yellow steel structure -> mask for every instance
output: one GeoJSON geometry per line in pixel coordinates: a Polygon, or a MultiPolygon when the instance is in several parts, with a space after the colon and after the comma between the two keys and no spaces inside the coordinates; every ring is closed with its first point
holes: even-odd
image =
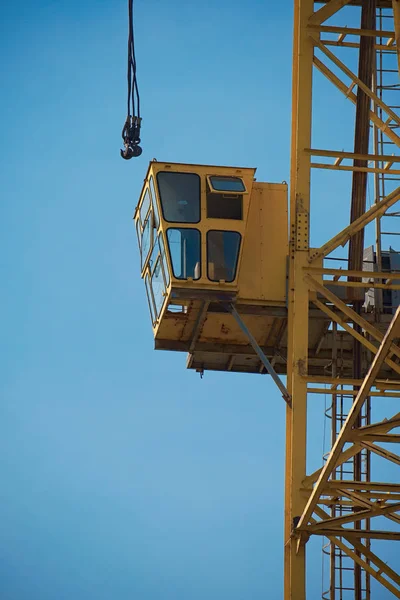
{"type": "MultiPolygon", "coordinates": [[[[363,232],[370,223],[378,223],[400,199],[400,186],[376,197],[374,205],[353,211],[354,198],[362,199],[362,174],[375,176],[380,186],[384,177],[399,177],[400,116],[377,92],[375,71],[366,75],[362,39],[374,39],[366,51],[393,53],[398,58],[396,40],[400,39],[400,9],[398,0],[381,0],[377,5],[349,0],[294,0],[292,131],[289,210],[286,184],[256,182],[254,169],[151,161],[134,217],[156,348],[188,352],[188,367],[201,372],[207,369],[251,373],[271,373],[287,403],[286,432],[284,600],[306,599],[306,546],[311,536],[324,536],[329,540],[331,586],[323,597],[332,600],[349,598],[336,583],[337,557],[353,564],[355,586],[350,589],[354,600],[371,600],[371,577],[400,599],[399,566],[387,564],[374,540],[400,540],[400,477],[391,481],[372,481],[369,467],[363,472],[360,456],[370,465],[372,455],[399,467],[400,455],[393,451],[400,438],[393,430],[400,427],[400,411],[371,423],[370,402],[378,397],[400,398],[400,310],[396,295],[400,289],[399,270],[383,267],[380,243],[372,267],[363,256],[363,232]],[[391,154],[383,152],[384,141],[373,152],[361,151],[357,135],[354,151],[312,147],[313,72],[315,68],[355,106],[355,131],[368,131],[371,126],[392,145],[391,154]],[[353,177],[352,215],[350,224],[319,247],[310,247],[311,169],[351,173],[353,177]],[[339,419],[325,463],[315,472],[307,474],[307,395],[323,393],[333,398],[332,406],[346,398],[351,400],[339,419]],[[347,9],[359,11],[360,7],[390,11],[392,30],[343,26],[343,14],[347,9]],[[329,268],[325,258],[348,242],[359,250],[350,254],[346,269],[329,268]],[[358,75],[346,64],[342,50],[361,53],[358,75]],[[381,293],[392,299],[388,310],[377,304],[381,293]],[[375,294],[376,302],[372,310],[367,309],[367,294],[375,294]],[[352,476],[341,477],[345,464],[352,464],[352,476]],[[277,375],[287,375],[287,391],[277,375]],[[334,54],[339,46],[343,54],[334,54]]],[[[369,148],[368,135],[364,140],[364,148],[369,148]]]]}
{"type": "Polygon", "coordinates": [[[258,183],[254,178],[255,169],[153,162],[150,165],[134,217],[142,256],[142,276],[145,280],[151,312],[156,349],[189,351],[188,367],[200,370],[208,369],[258,372],[260,365],[246,337],[232,315],[227,313],[223,306],[233,302],[244,315],[244,319],[260,345],[274,344],[283,325],[282,320],[286,315],[288,237],[287,184],[258,183]],[[218,187],[237,185],[240,191],[212,189],[213,181],[217,181],[218,187]],[[233,256],[233,272],[229,273],[229,253],[233,256]],[[187,202],[194,204],[191,215],[187,202]],[[277,326],[276,315],[281,317],[277,326]]]}
{"type": "MultiPolygon", "coordinates": [[[[398,37],[400,20],[397,2],[393,2],[395,31],[342,27],[346,6],[364,4],[364,9],[374,12],[377,8],[367,1],[331,0],[319,5],[312,0],[295,0],[294,8],[293,98],[290,206],[290,249],[288,325],[288,389],[293,402],[287,406],[286,444],[285,575],[285,600],[303,600],[306,596],[306,544],[311,535],[324,535],[331,541],[331,553],[339,552],[352,560],[359,577],[354,586],[354,599],[370,598],[369,577],[373,577],[396,597],[400,597],[400,569],[393,568],[380,558],[372,545],[373,540],[399,540],[399,478],[391,483],[349,480],[339,481],[336,475],[338,467],[364,450],[400,466],[400,457],[377,442],[399,443],[400,436],[389,432],[400,425],[400,412],[383,421],[360,426],[358,418],[365,403],[373,392],[378,396],[390,393],[383,383],[381,388],[377,378],[382,365],[389,362],[393,378],[398,380],[398,367],[400,327],[400,308],[385,332],[377,330],[379,315],[375,312],[375,324],[368,323],[365,316],[351,306],[358,290],[371,280],[375,288],[382,288],[393,283],[394,278],[379,272],[371,278],[358,269],[343,271],[318,267],[316,262],[345,244],[375,219],[379,219],[400,197],[399,187],[354,218],[351,224],[318,249],[309,248],[310,192],[311,170],[317,168],[340,171],[380,174],[393,168],[392,175],[398,175],[398,157],[363,153],[338,151],[332,148],[313,149],[311,139],[313,98],[312,94],[313,68],[317,69],[357,107],[354,119],[356,131],[361,112],[358,102],[360,93],[368,106],[367,119],[398,149],[400,145],[396,130],[400,123],[398,114],[381,100],[370,86],[347,66],[330,47],[352,48],[360,52],[364,37],[374,37],[375,51],[379,45],[388,51],[398,37]],[[336,332],[338,327],[352,336],[369,355],[370,365],[363,380],[338,379],[332,368],[332,378],[309,377],[309,302],[329,316],[336,332]],[[339,388],[355,398],[322,469],[311,475],[306,473],[306,438],[307,398],[311,382],[320,385],[330,383],[332,395],[338,393],[339,388]],[[337,291],[328,288],[327,278],[347,277],[341,284],[345,294],[340,298],[337,291]],[[361,588],[361,569],[367,574],[365,590],[361,588]],[[376,516],[385,517],[379,521],[381,529],[372,527],[376,516]],[[322,162],[312,162],[312,156],[324,157],[322,162]],[[345,515],[339,511],[345,503],[349,509],[345,515]],[[317,281],[316,276],[322,276],[322,281],[317,281]],[[350,164],[341,164],[349,158],[350,164]]],[[[328,598],[335,599],[335,575],[333,566],[328,598]]],[[[379,3],[390,11],[392,2],[379,3]]],[[[366,66],[361,58],[358,69],[366,66]]]]}

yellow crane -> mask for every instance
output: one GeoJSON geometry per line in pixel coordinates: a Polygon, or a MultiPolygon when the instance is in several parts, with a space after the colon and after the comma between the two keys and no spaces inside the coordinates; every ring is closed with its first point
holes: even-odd
{"type": "MultiPolygon", "coordinates": [[[[400,254],[382,244],[385,235],[398,235],[396,203],[400,200],[400,101],[398,70],[400,63],[400,1],[393,0],[294,0],[292,123],[290,184],[257,182],[254,169],[151,161],[134,217],[141,258],[141,274],[145,283],[156,349],[188,352],[187,367],[202,373],[206,370],[268,374],[273,378],[286,404],[286,439],[284,573],[284,600],[306,599],[306,548],[311,535],[326,537],[324,549],[329,561],[330,584],[322,598],[333,600],[370,600],[373,579],[400,599],[399,562],[389,565],[381,555],[382,541],[400,540],[400,478],[372,480],[371,463],[375,458],[399,467],[400,456],[395,450],[399,441],[400,413],[397,409],[374,423],[371,408],[381,398],[400,398],[400,254]],[[348,226],[318,247],[310,247],[311,174],[314,169],[340,176],[346,171],[350,177],[348,226]],[[322,148],[312,147],[313,77],[317,70],[346,102],[353,105],[354,146],[345,150],[332,147],[327,135],[322,148]],[[307,428],[307,397],[312,394],[326,394],[330,397],[331,448],[317,472],[306,472],[307,428]],[[365,230],[375,226],[374,245],[365,249],[365,230]],[[367,182],[373,182],[374,202],[367,208],[367,182]],[[351,572],[351,583],[344,583],[344,575],[351,572]],[[395,224],[393,231],[384,231],[390,222],[395,224]],[[347,256],[336,252],[346,246],[347,256]]],[[[124,141],[128,155],[138,154],[140,120],[129,115],[124,141]]],[[[326,119],[340,119],[340,102],[326,119]]]]}

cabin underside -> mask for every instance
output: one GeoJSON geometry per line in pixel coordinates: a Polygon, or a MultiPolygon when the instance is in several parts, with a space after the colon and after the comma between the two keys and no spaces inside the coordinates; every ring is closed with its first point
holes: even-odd
{"type": "MultiPolygon", "coordinates": [[[[191,301],[184,306],[171,305],[165,312],[155,340],[155,349],[188,352],[187,367],[202,373],[206,370],[266,374],[265,368],[233,317],[227,310],[223,302],[210,302],[200,299],[191,301]],[[173,340],[169,335],[173,330],[173,340]]],[[[333,352],[337,355],[338,376],[349,378],[353,377],[353,336],[339,326],[335,332],[332,327],[332,321],[320,310],[310,303],[309,316],[309,344],[307,376],[324,376],[331,375],[333,352]]],[[[267,307],[236,304],[236,309],[277,373],[287,375],[287,307],[275,306],[267,307]]],[[[381,314],[377,323],[374,313],[364,312],[362,318],[384,334],[392,318],[392,314],[381,314]]],[[[363,375],[367,372],[373,356],[373,352],[364,346],[362,353],[362,367],[363,375]]],[[[379,375],[379,379],[399,379],[399,374],[385,363],[379,375]]],[[[392,357],[393,362],[397,362],[396,357],[392,357]]]]}

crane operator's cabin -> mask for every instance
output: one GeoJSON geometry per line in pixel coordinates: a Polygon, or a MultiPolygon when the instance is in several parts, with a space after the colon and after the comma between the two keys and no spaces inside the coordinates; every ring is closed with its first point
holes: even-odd
{"type": "Polygon", "coordinates": [[[247,324],[260,345],[271,345],[278,336],[280,327],[275,326],[275,315],[284,314],[286,303],[288,241],[287,187],[285,183],[263,183],[255,181],[255,169],[166,163],[152,161],[149,167],[134,217],[141,257],[141,273],[145,283],[156,348],[189,352],[188,367],[199,370],[210,369],[249,372],[257,365],[247,339],[224,306],[232,302],[239,307],[247,324]]]}

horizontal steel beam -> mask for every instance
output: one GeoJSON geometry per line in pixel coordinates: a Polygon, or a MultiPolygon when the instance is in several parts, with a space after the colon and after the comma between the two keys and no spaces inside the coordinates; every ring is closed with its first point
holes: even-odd
{"type": "Polygon", "coordinates": [[[321,535],[326,537],[333,536],[343,536],[350,540],[355,539],[364,539],[387,540],[400,541],[400,532],[396,532],[380,530],[353,529],[329,528],[329,527],[322,529],[313,530],[309,527],[306,528],[299,528],[299,531],[314,535],[321,535]]]}

